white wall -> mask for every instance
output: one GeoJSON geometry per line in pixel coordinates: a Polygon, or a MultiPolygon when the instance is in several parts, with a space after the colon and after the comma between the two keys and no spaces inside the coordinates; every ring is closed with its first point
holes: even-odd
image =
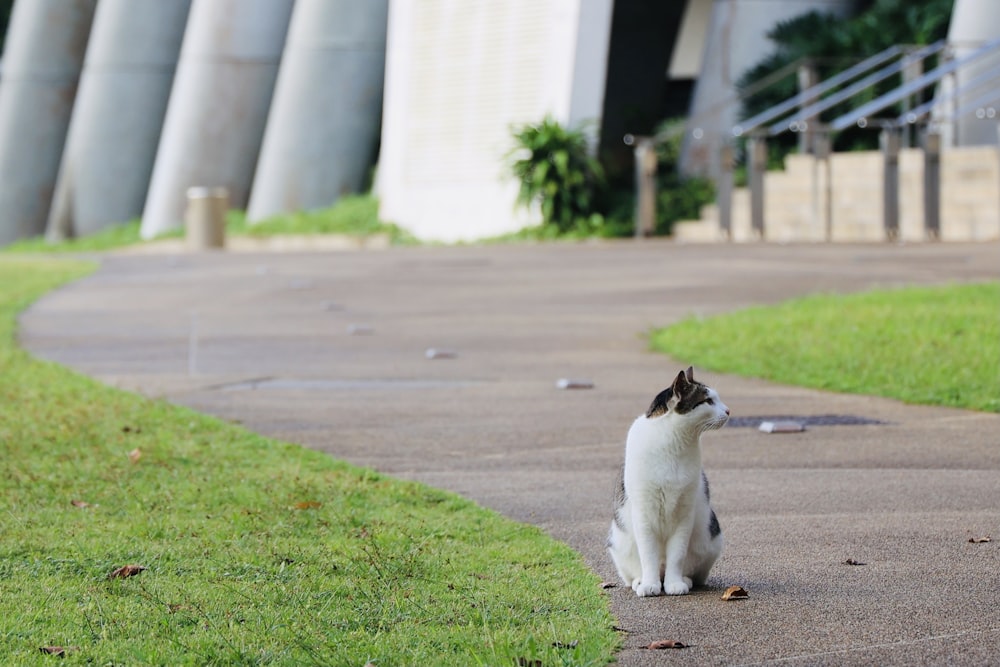
{"type": "Polygon", "coordinates": [[[504,233],[538,222],[537,216],[514,207],[518,184],[510,177],[505,158],[513,146],[511,127],[540,121],[547,112],[566,125],[585,120],[599,120],[603,99],[612,0],[510,0],[487,2],[460,0],[392,0],[390,5],[381,151],[376,186],[381,203],[380,217],[403,226],[422,239],[447,241],[468,240],[504,233]]]}

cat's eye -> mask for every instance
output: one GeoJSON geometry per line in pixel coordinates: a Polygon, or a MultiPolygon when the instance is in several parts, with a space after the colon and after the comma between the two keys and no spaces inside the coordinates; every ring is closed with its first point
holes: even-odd
{"type": "Polygon", "coordinates": [[[709,405],[715,405],[714,399],[710,398],[704,400],[704,402],[708,404],[709,405]]]}

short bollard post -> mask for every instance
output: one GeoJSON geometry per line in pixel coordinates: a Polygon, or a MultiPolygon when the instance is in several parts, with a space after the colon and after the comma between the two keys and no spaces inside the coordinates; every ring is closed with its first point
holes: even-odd
{"type": "Polygon", "coordinates": [[[192,187],[187,189],[187,204],[185,215],[186,244],[189,250],[195,251],[221,249],[225,247],[225,220],[228,207],[228,190],[223,187],[192,187]]]}

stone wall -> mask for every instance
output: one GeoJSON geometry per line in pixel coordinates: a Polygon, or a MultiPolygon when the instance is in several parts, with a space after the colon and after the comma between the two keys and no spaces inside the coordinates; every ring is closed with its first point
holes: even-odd
{"type": "MultiPolygon", "coordinates": [[[[834,153],[827,162],[808,155],[789,155],[783,171],[768,172],[764,178],[765,229],[764,240],[782,242],[834,241],[839,242],[875,242],[886,240],[883,219],[884,156],[879,151],[834,153]]],[[[977,241],[1000,240],[1000,154],[995,146],[945,149],[941,154],[940,239],[946,241],[977,241]]],[[[899,239],[903,241],[928,241],[924,228],[924,155],[920,149],[903,149],[899,157],[899,239]]],[[[724,240],[719,227],[718,208],[713,204],[703,210],[701,220],[676,224],[674,233],[677,240],[692,241],[724,240]]],[[[751,231],[749,191],[738,187],[733,194],[732,241],[748,241],[756,239],[751,231]]]]}

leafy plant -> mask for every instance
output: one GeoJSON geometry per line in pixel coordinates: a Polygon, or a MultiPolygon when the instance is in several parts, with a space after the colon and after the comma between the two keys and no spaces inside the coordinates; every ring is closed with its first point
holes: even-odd
{"type": "Polygon", "coordinates": [[[557,234],[588,234],[597,232],[604,224],[603,216],[597,211],[598,192],[604,187],[604,171],[598,160],[592,156],[585,133],[581,128],[566,128],[550,116],[546,116],[541,123],[515,128],[513,135],[517,146],[511,155],[511,170],[520,183],[517,202],[526,208],[539,204],[544,227],[549,228],[557,234]]]}

